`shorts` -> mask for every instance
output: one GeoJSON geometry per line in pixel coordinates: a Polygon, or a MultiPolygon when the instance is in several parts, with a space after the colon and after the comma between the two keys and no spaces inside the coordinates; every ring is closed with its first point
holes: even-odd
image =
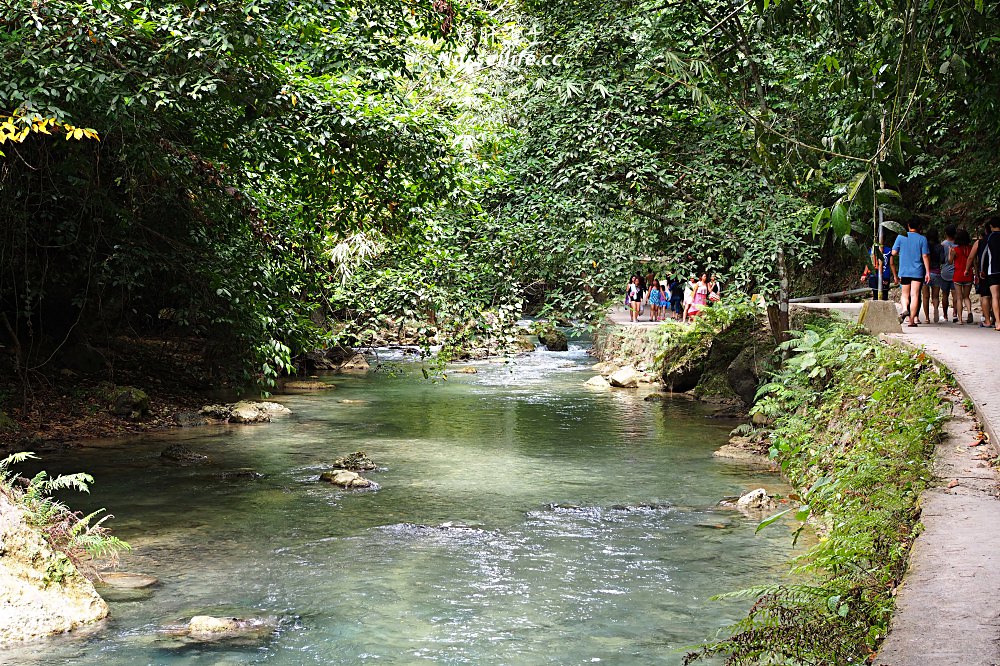
{"type": "Polygon", "coordinates": [[[989,276],[983,276],[980,280],[976,287],[976,293],[981,296],[990,296],[989,280],[989,276]]]}
{"type": "Polygon", "coordinates": [[[913,282],[921,283],[925,280],[923,276],[919,277],[902,277],[898,278],[901,285],[907,285],[913,282]]]}
{"type": "Polygon", "coordinates": [[[937,287],[943,291],[950,292],[952,289],[952,281],[944,279],[940,274],[932,274],[930,284],[933,287],[937,287]]]}
{"type": "Polygon", "coordinates": [[[984,279],[988,286],[1000,286],[1000,273],[986,275],[984,279]]]}

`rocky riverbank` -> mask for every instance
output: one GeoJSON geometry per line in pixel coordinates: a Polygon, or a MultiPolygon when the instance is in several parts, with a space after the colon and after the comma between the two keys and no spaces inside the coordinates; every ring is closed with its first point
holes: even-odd
{"type": "Polygon", "coordinates": [[[608,367],[632,367],[641,373],[651,375],[670,393],[683,393],[716,407],[718,416],[740,417],[746,415],[764,375],[773,366],[775,345],[758,310],[752,306],[739,304],[731,307],[718,306],[691,325],[670,321],[657,326],[640,326],[620,325],[609,320],[596,332],[592,353],[608,367]]]}

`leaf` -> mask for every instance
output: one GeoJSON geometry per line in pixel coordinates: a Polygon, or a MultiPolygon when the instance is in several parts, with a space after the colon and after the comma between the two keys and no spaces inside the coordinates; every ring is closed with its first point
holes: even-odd
{"type": "Polygon", "coordinates": [[[831,214],[829,208],[822,208],[817,214],[814,219],[813,224],[813,235],[818,234],[821,228],[822,221],[829,219],[831,214]]]}
{"type": "Polygon", "coordinates": [[[783,516],[793,510],[791,509],[786,509],[770,516],[761,521],[758,525],[755,530],[755,534],[760,532],[763,529],[779,520],[783,516]]]}
{"type": "Polygon", "coordinates": [[[847,211],[843,204],[837,204],[833,209],[831,216],[831,224],[834,234],[838,236],[844,236],[850,233],[850,223],[847,215],[847,211]]]}
{"type": "Polygon", "coordinates": [[[848,195],[847,200],[852,201],[857,197],[858,192],[868,177],[868,172],[862,172],[857,175],[855,179],[848,189],[848,195]]]}
{"type": "Polygon", "coordinates": [[[898,222],[891,220],[885,220],[881,223],[883,227],[897,234],[905,236],[908,233],[906,228],[898,222]]]}

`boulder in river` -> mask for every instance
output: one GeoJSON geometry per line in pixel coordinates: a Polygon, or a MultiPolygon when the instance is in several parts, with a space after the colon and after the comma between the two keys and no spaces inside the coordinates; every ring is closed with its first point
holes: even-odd
{"type": "Polygon", "coordinates": [[[279,403],[269,402],[261,402],[241,401],[232,405],[230,414],[228,419],[230,423],[251,423],[270,422],[272,415],[289,414],[290,410],[279,403]]]}
{"type": "Polygon", "coordinates": [[[370,365],[364,355],[359,353],[355,355],[338,367],[340,371],[353,371],[366,372],[370,369],[370,365]]]}
{"type": "Polygon", "coordinates": [[[89,581],[77,570],[64,554],[53,551],[38,531],[28,526],[22,510],[0,492],[0,625],[0,645],[25,641],[67,632],[102,619],[108,615],[108,607],[89,581]]]}
{"type": "Polygon", "coordinates": [[[320,475],[320,480],[327,482],[342,488],[353,489],[370,488],[374,486],[373,482],[352,471],[344,469],[337,469],[324,472],[320,475]]]}
{"type": "Polygon", "coordinates": [[[609,378],[610,385],[617,388],[635,388],[638,386],[639,376],[638,372],[631,366],[626,366],[613,373],[609,378]]]}
{"type": "Polygon", "coordinates": [[[364,451],[356,451],[356,452],[334,460],[333,465],[335,468],[353,471],[373,470],[378,466],[368,457],[364,451]]]}
{"type": "Polygon", "coordinates": [[[540,332],[538,336],[541,343],[545,346],[548,351],[559,352],[568,351],[568,340],[566,334],[553,327],[540,332]]]}
{"type": "Polygon", "coordinates": [[[600,375],[596,375],[585,382],[585,386],[593,388],[609,388],[612,386],[607,379],[600,375]]]}
{"type": "Polygon", "coordinates": [[[188,465],[201,464],[210,462],[210,458],[206,455],[200,454],[181,444],[173,444],[165,449],[161,454],[161,458],[180,465],[188,465]]]}

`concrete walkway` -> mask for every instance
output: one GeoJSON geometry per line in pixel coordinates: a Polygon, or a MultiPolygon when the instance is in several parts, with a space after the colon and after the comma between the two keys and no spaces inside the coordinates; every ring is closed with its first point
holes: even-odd
{"type": "Polygon", "coordinates": [[[1000,333],[975,326],[941,323],[903,329],[905,333],[889,336],[892,342],[921,348],[952,370],[963,392],[974,401],[979,419],[990,436],[991,446],[969,446],[978,439],[974,419],[961,407],[961,398],[955,402],[954,416],[946,426],[946,437],[935,452],[934,470],[937,484],[921,496],[921,521],[925,528],[914,544],[908,570],[897,595],[897,607],[890,632],[875,663],[884,666],[922,666],[927,665],[1000,666],[1000,502],[997,498],[997,474],[984,460],[996,456],[997,430],[1000,425],[1000,333]]]}

